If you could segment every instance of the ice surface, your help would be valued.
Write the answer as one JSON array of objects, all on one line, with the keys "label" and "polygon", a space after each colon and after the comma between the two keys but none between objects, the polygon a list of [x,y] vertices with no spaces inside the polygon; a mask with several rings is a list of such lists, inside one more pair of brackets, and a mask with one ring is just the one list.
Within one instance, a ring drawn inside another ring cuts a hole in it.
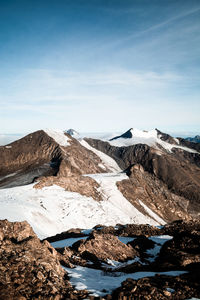
[{"label": "ice surface", "polygon": [[[88,175],[91,177],[96,180],[99,183],[100,187],[99,191],[103,196],[104,194],[104,199],[108,201],[105,202],[108,203],[112,205],[117,211],[118,209],[119,221],[115,223],[125,224],[130,223],[139,224],[143,224],[158,225],[158,222],[149,217],[144,215],[133,206],[122,194],[117,187],[116,182],[128,178],[126,174],[124,173],[107,173],[103,174],[96,174]],[[120,219],[124,216],[122,215],[126,215],[127,220],[126,223],[121,223]]]}]

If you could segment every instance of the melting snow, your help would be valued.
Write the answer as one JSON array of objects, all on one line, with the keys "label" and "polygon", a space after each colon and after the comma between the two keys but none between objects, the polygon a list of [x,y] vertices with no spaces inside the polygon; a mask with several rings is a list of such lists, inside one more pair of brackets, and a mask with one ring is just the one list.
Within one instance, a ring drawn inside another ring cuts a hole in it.
[{"label": "melting snow", "polygon": [[140,260],[140,258],[138,257],[133,258],[135,259],[129,260],[126,262],[120,262],[109,259],[107,259],[107,265],[106,263],[102,263],[103,266],[107,268],[107,272],[109,270],[114,270],[119,268],[124,267],[128,265],[130,265],[136,262],[139,262]]},{"label": "melting snow", "polygon": [[157,274],[173,276],[178,276],[188,272],[182,271],[157,272],[138,272],[130,274],[119,273],[115,273],[111,275],[110,273],[102,272],[104,271],[78,266],[76,268],[72,269],[64,267],[64,269],[68,272],[70,279],[71,284],[79,290],[83,289],[87,289],[92,295],[97,296],[103,296],[111,292],[115,289],[120,286],[122,282],[126,280],[127,278],[131,278],[135,280],[145,277],[151,277]]},{"label": "melting snow", "polygon": [[51,137],[61,146],[69,146],[69,142],[67,141],[71,140],[64,134],[64,131],[60,130],[47,129],[43,130]]}]

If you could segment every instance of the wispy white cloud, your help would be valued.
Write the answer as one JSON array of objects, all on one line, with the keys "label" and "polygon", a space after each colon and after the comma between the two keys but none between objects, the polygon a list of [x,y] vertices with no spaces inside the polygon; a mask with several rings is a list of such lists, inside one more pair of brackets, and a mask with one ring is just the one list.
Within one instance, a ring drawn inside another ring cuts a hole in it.
[{"label": "wispy white cloud", "polygon": [[[132,72],[120,69],[111,70],[110,72],[98,73],[66,72],[68,71],[57,72],[49,70],[27,70],[17,78],[10,84],[16,87],[11,90],[9,94],[4,95],[1,93],[0,103],[2,108],[1,112],[0,125],[1,130],[12,124],[17,123],[19,128],[23,128],[26,119],[30,128],[34,130],[44,127],[59,127],[63,128],[74,127],[81,131],[104,131],[125,129],[132,126],[143,128],[156,127],[158,123],[163,126],[167,126],[170,117],[170,124],[174,126],[175,123],[184,124],[186,115],[193,119],[193,123],[197,123],[199,118],[197,111],[199,106],[197,100],[192,109],[189,102],[181,106],[185,99],[183,95],[178,95],[176,91],[177,86],[188,84],[188,78],[175,73],[137,72]],[[193,104],[197,97],[193,94]]]}]

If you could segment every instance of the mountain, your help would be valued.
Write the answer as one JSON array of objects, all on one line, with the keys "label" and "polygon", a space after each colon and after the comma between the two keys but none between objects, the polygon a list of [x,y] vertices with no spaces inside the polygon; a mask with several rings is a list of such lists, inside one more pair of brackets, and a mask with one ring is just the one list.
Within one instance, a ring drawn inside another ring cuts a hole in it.
[{"label": "mountain", "polygon": [[186,140],[192,142],[196,143],[200,143],[200,135],[196,135],[195,137],[190,137],[186,138]]},{"label": "mountain", "polygon": [[[113,158],[123,170],[125,170],[129,177],[128,181],[122,181],[119,185],[120,189],[129,201],[134,201],[135,205],[143,196],[147,204],[154,210],[158,207],[159,214],[170,214],[178,217],[179,212],[185,212],[194,217],[198,217],[200,209],[200,186],[199,182],[200,176],[200,155],[198,151],[193,148],[193,143],[187,142],[187,144],[183,143],[181,139],[175,139],[167,135],[156,129],[149,131],[142,131],[132,128],[124,134],[116,137],[109,141],[105,141],[94,139],[86,139],[87,143],[93,147],[103,152]],[[153,197],[156,200],[152,201]]]},{"label": "mountain", "polygon": [[0,218],[7,218],[11,221],[20,221],[27,220],[41,238],[55,234],[74,227],[90,228],[100,223],[104,225],[127,224],[125,223],[160,225],[178,219],[199,218],[200,208],[200,153],[188,144],[184,146],[179,139],[175,139],[157,129],[148,132],[130,128],[126,133],[111,140],[106,141],[94,139],[76,139],[63,131],[49,130],[41,130],[28,135],[8,145],[0,147],[0,201],[1,205]]},{"label": "mountain", "polygon": [[144,131],[131,128],[123,134],[108,140],[103,140],[90,138],[78,139],[63,131],[46,129],[34,132],[12,143],[0,147],[0,226],[0,299],[91,299],[132,299],[136,298],[159,299],[188,299],[199,297],[200,229],[200,144],[173,137],[158,130]]}]

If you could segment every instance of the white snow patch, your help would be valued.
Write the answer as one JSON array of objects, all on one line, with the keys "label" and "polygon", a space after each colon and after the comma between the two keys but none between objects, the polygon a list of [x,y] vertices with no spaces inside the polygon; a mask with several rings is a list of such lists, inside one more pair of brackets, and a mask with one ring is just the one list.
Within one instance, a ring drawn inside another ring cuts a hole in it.
[{"label": "white snow patch", "polygon": [[106,168],[102,163],[99,163],[98,166],[103,169],[107,169]]},{"label": "white snow patch", "polygon": [[92,147],[83,139],[84,140],[79,141],[81,144],[83,146],[94,153],[100,158],[102,162],[110,171],[115,172],[120,172],[122,171],[114,159],[113,159],[109,156],[102,152]]},{"label": "white snow patch", "polygon": [[126,262],[121,262],[109,259],[107,259],[107,265],[106,263],[102,263],[102,267],[103,266],[107,268],[107,270],[112,270],[127,266],[140,261],[140,258],[138,257],[133,258],[135,259],[129,260]]},{"label": "white snow patch", "polygon": [[13,147],[11,146],[5,146],[5,148],[9,149]]},{"label": "white snow patch", "polygon": [[132,137],[133,138],[120,138],[110,141],[108,141],[111,145],[119,147],[126,147],[137,144],[145,144],[156,149],[159,149],[157,145],[158,144],[160,145],[165,149],[170,152],[172,152],[172,148],[177,148],[193,153],[198,153],[196,150],[174,144],[171,144],[167,142],[160,139],[160,134],[159,136],[156,129],[148,131],[144,131],[140,130],[133,128],[135,129],[131,129]]},{"label": "white snow patch", "polygon": [[65,147],[70,145],[69,142],[70,139],[65,135],[64,131],[60,130],[46,129],[44,131],[57,142],[60,146],[64,146]]},{"label": "white snow patch", "polygon": [[156,220],[156,221],[162,225],[166,224],[166,222],[155,213],[148,207],[140,200],[139,201],[140,205],[144,207],[144,208],[150,216]]},{"label": "white snow patch", "polygon": [[100,183],[100,190],[103,194],[104,200],[99,202],[90,197],[83,196],[77,193],[67,191],[60,187],[55,185],[41,189],[34,189],[34,184],[4,189],[1,189],[0,196],[0,219],[6,218],[10,221],[20,221],[27,220],[33,228],[37,235],[41,238],[45,238],[67,230],[73,228],[82,228],[89,229],[99,224],[110,226],[114,226],[117,224],[125,224],[129,223],[159,225],[155,221],[139,212],[136,208],[131,205],[129,201],[125,199],[116,186],[116,182],[128,177],[124,174],[111,174],[99,174],[91,176]]},{"label": "white snow patch", "polygon": [[180,143],[179,139],[175,138],[173,138],[176,143],[179,144],[180,144]]},{"label": "white snow patch", "polygon": [[[103,195],[105,200],[107,204],[112,205],[115,209],[115,211],[118,211],[118,222],[115,223],[126,224],[130,223],[139,224],[143,224],[158,225],[158,222],[147,216],[145,216],[132,205],[122,194],[117,187],[116,182],[124,179],[128,179],[127,175],[124,173],[117,173],[119,174],[111,173],[107,173],[103,174],[90,174],[89,176],[96,180],[99,184],[100,185],[99,192]],[[111,214],[114,214],[114,211],[112,211]]]},{"label": "white snow patch", "polygon": [[89,235],[92,233],[93,229],[85,229],[80,232],[88,236]]},{"label": "white snow patch", "polygon": [[71,284],[77,289],[79,290],[83,289],[87,289],[92,295],[97,296],[103,296],[108,293],[110,293],[115,289],[120,286],[122,282],[126,280],[127,278],[131,278],[135,280],[145,277],[152,277],[158,274],[172,276],[178,276],[188,272],[182,271],[157,272],[138,272],[130,274],[119,273],[115,273],[111,275],[110,273],[103,272],[103,271],[85,267],[78,266],[72,269],[64,267],[63,268],[68,272],[70,279]]}]

